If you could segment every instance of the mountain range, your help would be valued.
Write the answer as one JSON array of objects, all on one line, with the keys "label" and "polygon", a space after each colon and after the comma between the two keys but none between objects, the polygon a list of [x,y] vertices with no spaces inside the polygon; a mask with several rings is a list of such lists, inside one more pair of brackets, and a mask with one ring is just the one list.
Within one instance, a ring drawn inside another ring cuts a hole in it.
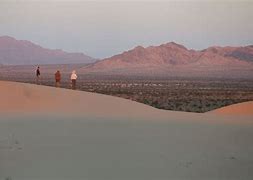
[{"label": "mountain range", "polygon": [[92,63],[96,61],[95,59],[88,56],[82,53],[68,53],[64,51],[58,49],[54,50],[44,48],[29,41],[23,40],[17,40],[14,38],[7,36],[1,36],[0,39],[0,64],[5,65],[19,65],[42,64],[79,64]]},{"label": "mountain range", "polygon": [[182,45],[172,42],[171,42],[157,46],[150,46],[145,48],[141,46],[138,46],[130,50],[114,56],[100,60],[97,60],[82,53],[68,53],[61,50],[53,50],[44,48],[29,41],[21,40],[17,40],[11,37],[3,36],[0,39],[0,64],[4,65],[37,64],[87,64],[78,67],[78,73],[84,74],[117,75],[128,75],[153,76],[178,77],[182,76],[197,77],[226,77],[253,78],[253,45],[241,47],[225,47],[215,46],[202,50],[198,50],[188,49]]},{"label": "mountain range", "polygon": [[196,50],[188,49],[182,45],[173,42],[172,42],[158,46],[152,46],[145,48],[141,46],[138,46],[133,49],[97,62],[81,69],[82,72],[109,74],[141,75],[176,76],[229,76],[227,77],[236,76],[240,76],[244,77],[253,76],[253,46],[237,47],[222,47],[216,46],[201,50]]}]

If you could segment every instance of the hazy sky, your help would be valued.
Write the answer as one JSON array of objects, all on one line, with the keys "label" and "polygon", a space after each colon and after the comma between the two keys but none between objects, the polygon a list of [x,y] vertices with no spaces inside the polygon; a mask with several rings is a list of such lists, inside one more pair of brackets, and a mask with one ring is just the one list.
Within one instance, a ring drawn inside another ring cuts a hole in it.
[{"label": "hazy sky", "polygon": [[187,48],[202,49],[212,45],[230,45],[232,46],[253,44],[253,1],[227,0],[214,1],[210,0],[198,1],[194,0],[176,1],[159,1],[161,2],[147,0],[135,1],[122,1],[99,0],[95,1],[59,0],[0,0],[0,36],[7,35],[20,39],[29,40],[44,47],[56,49],[61,49],[71,52],[82,52],[93,57],[102,58],[110,56],[130,49],[138,45],[146,46],[153,45],[158,45],[172,41],[185,45]]}]

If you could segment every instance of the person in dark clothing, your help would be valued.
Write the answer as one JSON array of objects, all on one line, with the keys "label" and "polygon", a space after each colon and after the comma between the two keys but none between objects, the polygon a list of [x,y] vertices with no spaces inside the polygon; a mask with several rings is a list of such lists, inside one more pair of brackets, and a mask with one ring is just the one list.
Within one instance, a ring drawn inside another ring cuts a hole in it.
[{"label": "person in dark clothing", "polygon": [[60,87],[61,75],[59,70],[57,70],[57,72],[55,74],[55,85],[56,87]]},{"label": "person in dark clothing", "polygon": [[36,84],[40,84],[40,77],[41,73],[40,72],[40,67],[38,66],[36,70]]}]

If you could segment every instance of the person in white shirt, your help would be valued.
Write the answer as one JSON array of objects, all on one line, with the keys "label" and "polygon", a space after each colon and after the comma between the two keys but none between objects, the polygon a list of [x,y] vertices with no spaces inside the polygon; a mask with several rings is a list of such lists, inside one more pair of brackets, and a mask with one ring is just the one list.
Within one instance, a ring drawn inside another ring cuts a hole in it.
[{"label": "person in white shirt", "polygon": [[74,89],[76,89],[76,85],[77,75],[75,70],[73,70],[70,78],[71,78],[71,85],[72,89],[76,90]]}]

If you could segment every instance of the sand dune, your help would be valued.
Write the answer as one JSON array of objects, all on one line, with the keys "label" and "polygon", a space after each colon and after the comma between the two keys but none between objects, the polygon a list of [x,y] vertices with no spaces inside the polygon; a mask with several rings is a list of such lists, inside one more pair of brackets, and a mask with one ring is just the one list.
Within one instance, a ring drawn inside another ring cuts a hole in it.
[{"label": "sand dune", "polygon": [[229,115],[253,115],[253,102],[243,102],[245,103],[241,103],[232,105],[218,109],[214,111],[214,112],[218,114]]},{"label": "sand dune", "polygon": [[12,179],[25,180],[77,180],[90,179],[98,180],[102,179],[115,180],[144,180],[193,179],[201,180],[210,179],[251,180],[253,176],[253,146],[252,142],[253,132],[253,120],[251,112],[252,102],[239,104],[227,107],[211,112],[203,114],[175,112],[160,110],[138,103],[123,99],[104,95],[20,83],[0,82],[0,180]]},{"label": "sand dune", "polygon": [[[176,112],[156,109],[147,105],[146,105],[121,98],[105,95],[80,91],[76,91],[65,89],[21,83],[10,82],[4,81],[0,81],[0,97],[1,101],[0,108],[0,112],[7,113],[57,113],[70,114],[101,117],[139,117],[164,118],[174,116],[202,116],[194,113]],[[225,107],[213,111],[210,113],[232,115],[253,115],[253,102],[246,102]]]},{"label": "sand dune", "polygon": [[112,117],[146,117],[155,116],[159,117],[167,114],[167,112],[162,110],[158,110],[152,107],[143,104],[120,98],[111,96],[93,93],[50,87],[22,83],[6,82],[0,81],[0,97],[1,101],[0,108],[0,112],[19,113],[57,113],[81,115],[89,116]]}]

